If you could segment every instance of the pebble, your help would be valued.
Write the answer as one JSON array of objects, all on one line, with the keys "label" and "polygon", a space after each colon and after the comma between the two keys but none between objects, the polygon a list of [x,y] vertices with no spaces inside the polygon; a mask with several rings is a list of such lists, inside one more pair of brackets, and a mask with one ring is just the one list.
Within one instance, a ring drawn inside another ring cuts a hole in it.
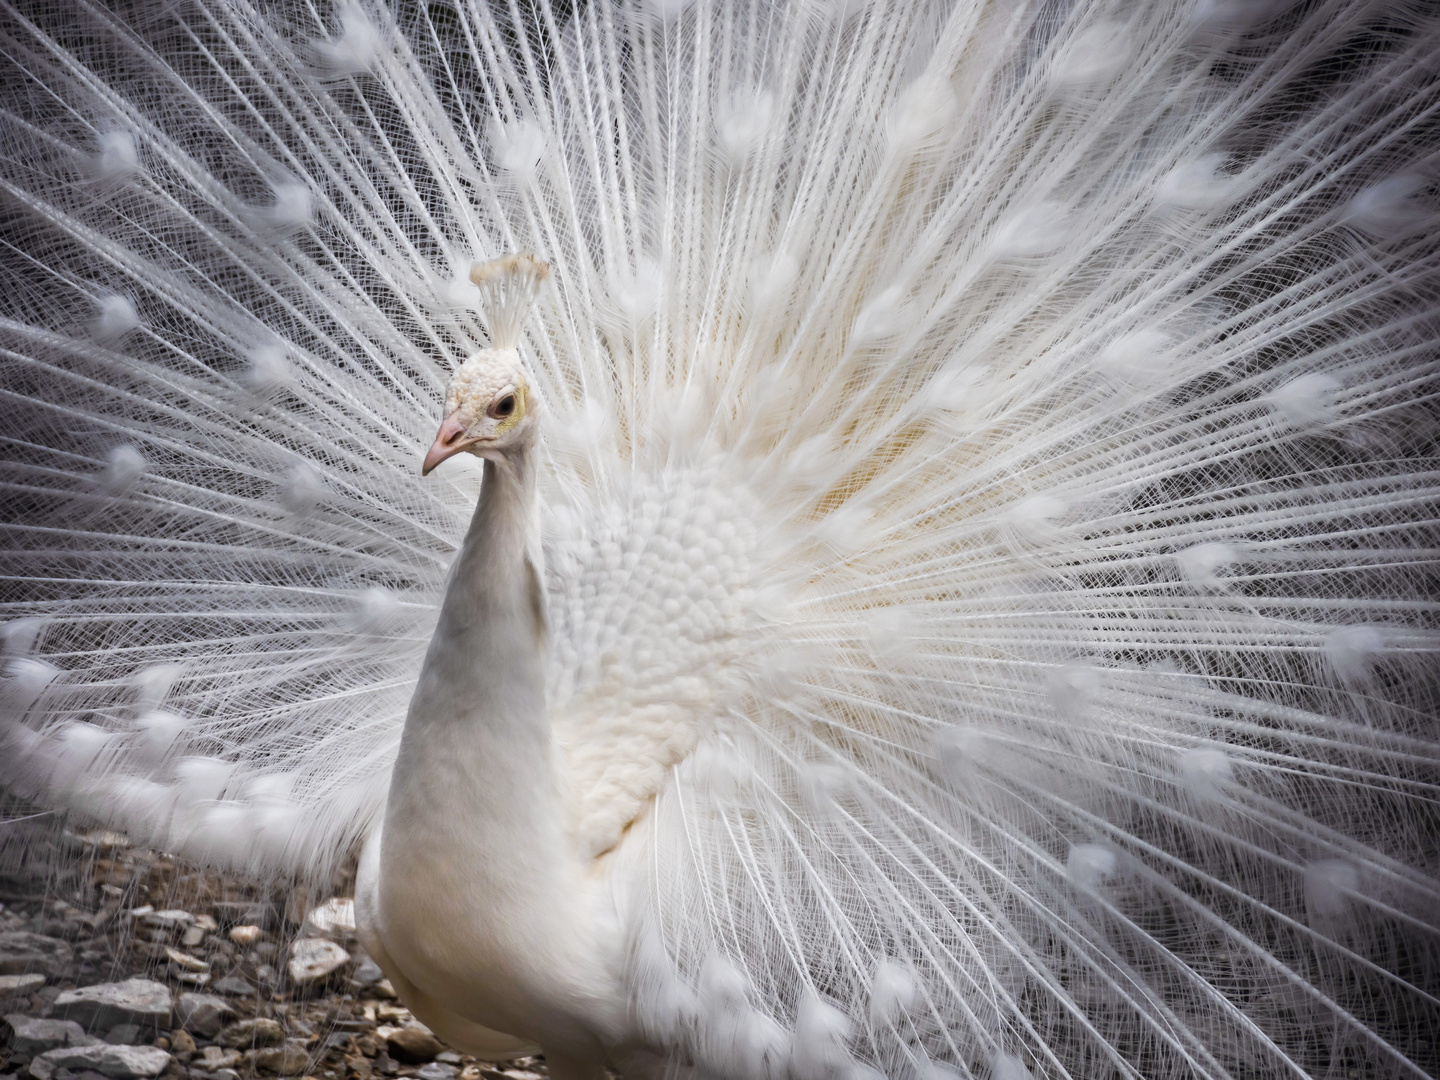
[{"label": "pebble", "polygon": [[284,1029],[276,1020],[265,1018],[258,1018],[238,1021],[227,1026],[214,1039],[220,1046],[239,1049],[254,1047],[265,1047],[276,1046],[284,1042],[285,1036]]},{"label": "pebble", "polygon": [[457,1072],[453,1066],[436,1061],[422,1066],[417,1071],[416,1075],[419,1080],[452,1080]]},{"label": "pebble", "polygon": [[430,1030],[417,1022],[412,1022],[402,1027],[379,1029],[384,1035],[389,1053],[400,1062],[412,1064],[431,1061],[446,1048]]},{"label": "pebble", "polygon": [[126,1023],[117,1025],[111,1028],[106,1034],[103,1041],[108,1044],[115,1045],[135,1045],[143,1043],[148,1044],[150,1040],[139,1025]]},{"label": "pebble", "polygon": [[88,1029],[108,1029],[120,1023],[131,1023],[150,1028],[171,1028],[171,995],[166,985],[150,980],[137,978],[115,983],[104,983],[62,992],[57,996],[52,1011],[54,1015],[75,1020]]},{"label": "pebble", "polygon": [[164,953],[171,963],[182,971],[197,972],[209,972],[210,964],[191,955],[169,946],[165,946]]},{"label": "pebble", "polygon": [[22,974],[0,975],[0,997],[8,997],[23,993],[28,993],[44,985],[47,980],[46,975],[38,973]]},{"label": "pebble", "polygon": [[169,1038],[170,1044],[169,1049],[173,1056],[182,1063],[190,1061],[198,1050],[195,1040],[189,1032],[177,1029],[172,1031]]},{"label": "pebble", "polygon": [[378,982],[384,978],[384,972],[376,962],[368,956],[361,955],[351,975],[353,981],[363,986],[367,986]]},{"label": "pebble", "polygon": [[353,900],[342,898],[331,898],[308,913],[305,919],[306,928],[309,932],[338,941],[345,941],[355,938],[357,931]]},{"label": "pebble", "polygon": [[178,909],[152,911],[141,917],[141,921],[148,926],[160,929],[175,930],[193,925],[196,917],[187,911]]},{"label": "pebble", "polygon": [[296,1076],[305,1072],[310,1060],[308,1052],[303,1043],[297,1040],[285,1040],[281,1046],[265,1049],[259,1049],[253,1052],[252,1060],[256,1069],[260,1071],[285,1076]]},{"label": "pebble", "polygon": [[209,988],[218,993],[233,996],[247,996],[256,994],[256,988],[245,980],[237,976],[231,975],[215,981]]},{"label": "pebble", "polygon": [[258,925],[237,925],[230,928],[228,935],[231,941],[243,947],[249,947],[260,941],[264,931]]},{"label": "pebble", "polygon": [[263,929],[270,929],[278,924],[277,912],[274,904],[259,902],[229,902],[221,901],[211,905],[220,925],[254,925]]},{"label": "pebble", "polygon": [[205,1046],[200,1052],[199,1063],[206,1069],[213,1070],[233,1068],[239,1065],[242,1059],[240,1051],[214,1046]]},{"label": "pebble", "polygon": [[12,931],[0,934],[0,975],[22,975],[36,973],[51,976],[70,963],[73,957],[73,950],[69,944],[62,940],[27,931]]},{"label": "pebble", "polygon": [[4,1018],[12,1033],[6,1055],[11,1060],[23,1065],[35,1056],[57,1048],[95,1045],[101,1041],[84,1032],[80,1024],[71,1020],[43,1019],[33,1018],[18,1014],[7,1014]]},{"label": "pebble", "polygon": [[148,1080],[159,1075],[171,1062],[171,1054],[156,1046],[100,1045],[57,1048],[38,1055],[30,1063],[29,1074],[37,1080],[51,1080],[57,1069],[91,1070],[116,1080]]},{"label": "pebble", "polygon": [[336,943],[322,938],[302,938],[292,946],[288,969],[291,980],[299,986],[309,986],[325,981],[344,967],[351,961],[348,952]]},{"label": "pebble", "polygon": [[180,995],[176,1005],[175,1014],[176,1021],[182,1028],[201,1038],[212,1038],[235,1019],[235,1009],[226,999],[212,994],[185,992]]}]

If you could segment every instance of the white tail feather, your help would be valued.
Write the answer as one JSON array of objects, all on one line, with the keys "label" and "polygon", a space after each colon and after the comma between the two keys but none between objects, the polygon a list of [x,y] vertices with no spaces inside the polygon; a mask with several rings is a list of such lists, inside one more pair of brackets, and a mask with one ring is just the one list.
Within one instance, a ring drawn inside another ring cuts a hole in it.
[{"label": "white tail feather", "polygon": [[[1433,1076],[1438,1057],[1436,606],[1437,195],[1440,25],[1423,2],[1024,4],[823,0],[273,6],[183,1],[158,14],[88,3],[8,8],[4,25],[0,381],[5,582],[0,775],[16,794],[100,820],[187,857],[262,873],[326,876],[377,821],[411,692],[482,471],[466,454],[419,481],[453,361],[483,347],[520,348],[547,405],[542,432],[548,699],[578,847],[607,876],[634,1025],[629,1042],[704,1077]],[[475,265],[471,252],[540,251]]]}]

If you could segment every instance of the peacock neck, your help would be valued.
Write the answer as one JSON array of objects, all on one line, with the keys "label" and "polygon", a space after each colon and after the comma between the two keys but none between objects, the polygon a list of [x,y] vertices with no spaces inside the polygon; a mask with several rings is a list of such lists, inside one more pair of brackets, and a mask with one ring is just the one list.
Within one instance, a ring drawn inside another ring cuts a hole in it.
[{"label": "peacock neck", "polygon": [[471,1002],[478,1022],[525,1038],[533,1030],[571,1030],[583,1049],[597,997],[610,992],[584,900],[579,863],[563,823],[544,688],[544,612],[537,571],[530,557],[535,481],[532,457],[524,450],[503,462],[486,462],[481,498],[457,559],[412,701],[394,769],[381,846],[379,892],[387,951],[411,982],[437,1000]]}]

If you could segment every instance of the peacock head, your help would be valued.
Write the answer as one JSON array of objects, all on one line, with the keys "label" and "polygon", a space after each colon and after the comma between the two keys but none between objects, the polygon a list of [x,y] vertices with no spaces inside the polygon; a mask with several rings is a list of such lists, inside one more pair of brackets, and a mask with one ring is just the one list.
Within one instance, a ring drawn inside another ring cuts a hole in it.
[{"label": "peacock head", "polygon": [[454,374],[447,388],[444,417],[439,431],[424,460],[421,474],[427,474],[439,463],[463,451],[498,461],[531,443],[537,422],[538,398],[517,350],[524,322],[539,291],[549,275],[549,264],[528,255],[511,255],[472,266],[470,278],[481,289],[481,305],[491,328],[492,346],[467,359]]},{"label": "peacock head", "polygon": [[439,463],[461,452],[468,452],[483,457],[498,457],[513,451],[517,446],[528,443],[536,422],[536,399],[518,353],[513,349],[492,348],[481,351],[466,361],[454,374],[447,389],[444,418],[438,433],[423,462],[422,474],[427,474]]}]

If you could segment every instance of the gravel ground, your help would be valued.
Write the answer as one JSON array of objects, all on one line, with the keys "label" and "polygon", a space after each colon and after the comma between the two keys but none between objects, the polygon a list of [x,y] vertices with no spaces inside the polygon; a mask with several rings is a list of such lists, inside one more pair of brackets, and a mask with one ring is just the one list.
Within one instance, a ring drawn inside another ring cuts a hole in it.
[{"label": "gravel ground", "polygon": [[251,1077],[302,1076],[326,1080],[378,1080],[405,1076],[427,1080],[530,1080],[548,1075],[541,1057],[497,1065],[448,1049],[412,1017],[354,938],[345,879],[327,896],[267,892],[247,882],[197,871],[170,857],[132,847],[122,836],[104,832],[79,834],[51,829],[43,844],[32,845],[27,866],[8,865],[0,884],[0,1004],[5,1045],[0,1077],[27,1080],[246,1080]]}]

